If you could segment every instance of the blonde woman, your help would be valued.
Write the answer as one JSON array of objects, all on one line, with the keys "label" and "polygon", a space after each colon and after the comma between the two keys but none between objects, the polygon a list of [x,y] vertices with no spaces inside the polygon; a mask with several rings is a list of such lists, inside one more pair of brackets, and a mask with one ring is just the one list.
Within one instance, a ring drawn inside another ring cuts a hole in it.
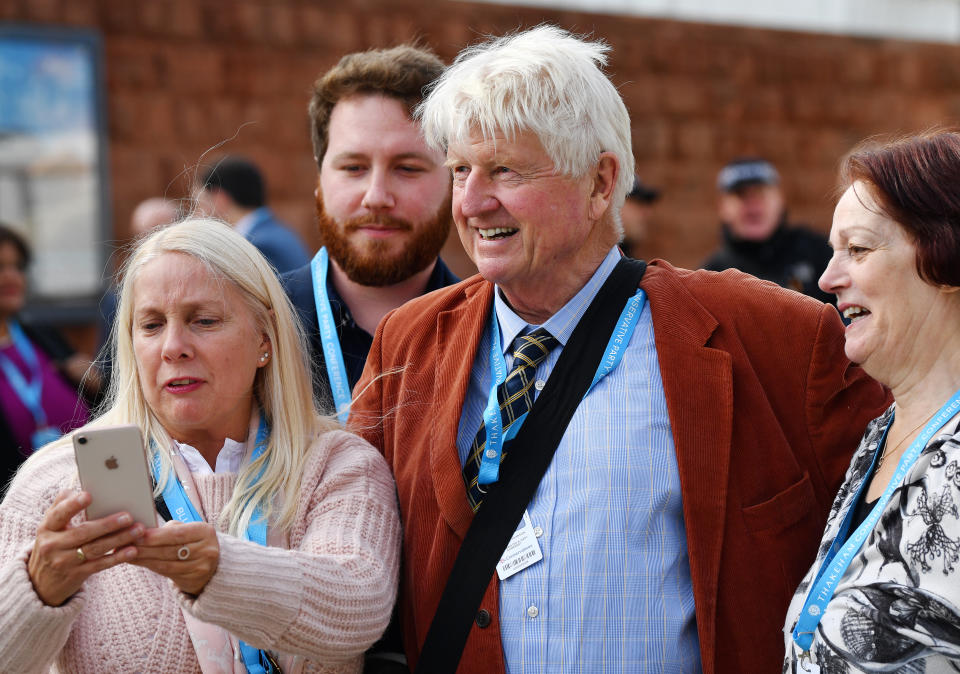
[{"label": "blonde woman", "polygon": [[113,338],[115,371],[107,411],[91,425],[138,424],[148,442],[161,511],[194,513],[148,530],[124,512],[90,522],[82,514],[91,497],[79,489],[71,443],[66,438],[39,451],[21,469],[0,509],[0,661],[8,671],[153,671],[158,672],[361,671],[362,653],[385,629],[395,596],[400,532],[392,479],[383,458],[364,442],[315,412],[301,335],[290,307],[272,269],[253,246],[220,222],[192,219],[150,235],[134,251],[125,270]]}]

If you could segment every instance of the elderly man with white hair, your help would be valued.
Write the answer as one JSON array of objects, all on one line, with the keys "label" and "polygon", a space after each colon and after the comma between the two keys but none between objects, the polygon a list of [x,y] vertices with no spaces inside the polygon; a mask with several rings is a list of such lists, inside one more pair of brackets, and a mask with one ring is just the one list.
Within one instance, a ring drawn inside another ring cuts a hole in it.
[{"label": "elderly man with white hair", "polygon": [[505,672],[754,672],[775,671],[782,659],[781,623],[791,592],[813,558],[829,505],[858,439],[857,429],[886,403],[886,393],[843,355],[843,327],[834,308],[735,271],[691,273],[658,260],[647,266],[620,256],[618,213],[634,177],[629,117],[623,101],[603,71],[608,48],[547,25],[466,49],[443,75],[419,109],[427,141],[444,150],[453,176],[453,215],[462,241],[481,275],[419,298],[388,314],[380,324],[355,399],[350,423],[384,453],[396,476],[405,535],[400,607],[408,659],[420,672]]}]

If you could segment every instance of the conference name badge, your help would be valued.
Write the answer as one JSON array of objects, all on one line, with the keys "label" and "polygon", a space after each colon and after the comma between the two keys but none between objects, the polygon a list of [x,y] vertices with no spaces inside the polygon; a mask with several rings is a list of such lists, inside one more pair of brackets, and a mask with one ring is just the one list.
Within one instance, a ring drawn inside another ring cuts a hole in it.
[{"label": "conference name badge", "polygon": [[528,513],[526,509],[519,527],[512,536],[497,566],[497,573],[500,580],[504,580],[538,562],[544,558],[538,542]]}]

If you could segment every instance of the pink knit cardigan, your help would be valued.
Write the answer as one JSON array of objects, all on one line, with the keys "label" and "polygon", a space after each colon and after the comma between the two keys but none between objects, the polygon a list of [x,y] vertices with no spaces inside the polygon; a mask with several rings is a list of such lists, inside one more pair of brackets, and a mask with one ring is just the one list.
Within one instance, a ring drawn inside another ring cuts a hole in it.
[{"label": "pink knit cardigan", "polygon": [[[304,658],[304,672],[361,672],[363,651],[378,638],[387,625],[396,593],[399,560],[400,528],[393,481],[383,458],[362,439],[341,431],[330,431],[315,441],[309,450],[295,523],[288,536],[289,549],[259,546],[221,532],[219,569],[197,598],[180,593],[169,579],[126,563],[90,577],[80,591],[61,607],[48,607],[37,597],[27,573],[27,561],[39,521],[60,490],[78,487],[71,445],[61,442],[32,456],[17,476],[0,508],[0,670],[15,672],[199,672],[199,666],[180,607],[203,621],[219,625],[249,644]],[[236,474],[193,476],[205,512],[213,522],[230,498]]]}]

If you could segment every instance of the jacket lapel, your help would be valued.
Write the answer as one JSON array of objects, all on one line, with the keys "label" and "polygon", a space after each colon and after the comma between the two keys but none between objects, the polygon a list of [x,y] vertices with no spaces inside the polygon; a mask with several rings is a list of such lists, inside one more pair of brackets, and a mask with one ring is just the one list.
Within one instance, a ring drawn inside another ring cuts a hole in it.
[{"label": "jacket lapel", "polygon": [[454,309],[438,313],[435,351],[440,357],[435,369],[434,396],[431,408],[437,411],[437,423],[430,432],[429,443],[431,473],[438,504],[445,520],[462,540],[465,536],[474,515],[467,501],[465,487],[461,474],[461,465],[456,445],[457,432],[477,350],[492,304],[493,285],[486,281],[465,287],[466,300]]},{"label": "jacket lapel", "polygon": [[716,319],[684,287],[672,267],[659,263],[648,268],[641,285],[648,294],[653,319],[655,340],[680,474],[690,567],[694,589],[695,607],[704,671],[712,673],[715,650],[717,589],[725,522],[732,429],[733,391],[731,358],[728,353],[705,346],[718,326]]}]

